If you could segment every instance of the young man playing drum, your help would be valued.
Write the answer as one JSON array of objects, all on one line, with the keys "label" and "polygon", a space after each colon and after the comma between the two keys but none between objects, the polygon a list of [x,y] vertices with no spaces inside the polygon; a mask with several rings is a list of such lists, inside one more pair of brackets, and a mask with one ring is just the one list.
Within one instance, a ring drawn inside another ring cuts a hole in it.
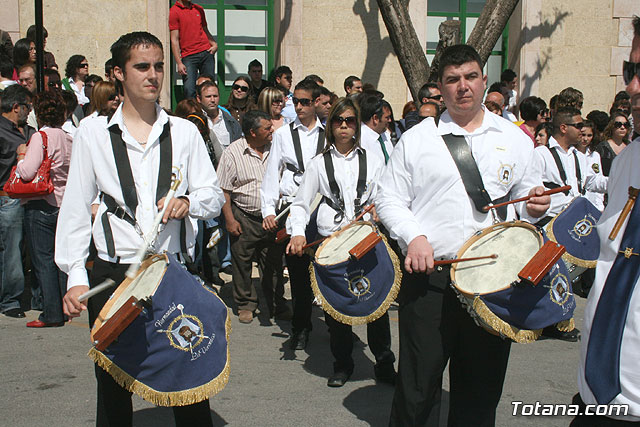
[{"label": "young man playing drum", "polygon": [[[316,115],[314,103],[320,94],[317,83],[309,80],[304,80],[295,86],[293,100],[297,117],[289,126],[283,126],[273,134],[273,142],[261,188],[261,206],[264,230],[277,231],[279,227],[276,221],[276,210],[281,210],[291,203],[298,190],[305,167],[310,161],[324,146],[324,128]],[[302,350],[306,347],[312,326],[311,319],[313,297],[311,289],[309,271],[310,258],[305,254],[301,258],[286,255],[286,260],[290,278],[293,306],[292,335],[289,345],[293,350]],[[289,235],[291,227],[286,227]]]},{"label": "young man playing drum", "polygon": [[[317,219],[318,233],[323,237],[327,237],[354,219],[366,205],[371,204],[375,195],[376,183],[384,166],[384,160],[380,156],[368,154],[360,145],[360,112],[352,98],[341,98],[331,109],[327,122],[327,144],[322,155],[316,156],[309,162],[297,195],[291,207],[291,216],[292,238],[287,247],[287,253],[301,256],[306,243],[305,230],[311,215],[309,207],[317,192],[324,196],[323,201],[319,206]],[[325,320],[329,328],[331,350],[334,357],[334,374],[329,378],[327,386],[340,387],[348,381],[354,369],[354,364],[351,355],[353,345],[352,330],[351,326],[339,322],[325,312]],[[395,357],[391,350],[391,342],[389,317],[387,313],[367,325],[368,342],[376,360],[374,370],[377,379],[382,382],[393,383],[395,379],[395,371],[393,365]],[[340,194],[333,194],[331,180],[341,189]],[[361,191],[357,187],[362,177],[366,185]]]},{"label": "young man playing drum", "polygon": [[[490,426],[495,424],[495,411],[500,399],[510,351],[510,343],[476,325],[458,299],[450,284],[449,268],[434,269],[434,259],[452,259],[465,241],[478,231],[492,225],[493,214],[480,211],[486,203],[477,201],[477,193],[467,193],[462,174],[468,177],[474,168],[481,178],[472,189],[483,184],[491,200],[516,198],[544,193],[539,171],[534,168],[532,142],[514,125],[487,111],[481,103],[487,79],[482,73],[482,59],[471,46],[458,45],[446,48],[441,59],[438,84],[447,108],[438,123],[429,118],[405,133],[396,147],[382,176],[376,202],[378,214],[393,238],[397,239],[405,255],[403,281],[398,301],[400,305],[399,320],[400,351],[398,376],[389,425],[425,425],[428,419],[438,422],[443,370],[450,361],[450,394],[449,425],[474,426]],[[518,208],[534,217],[541,217],[549,207],[549,196],[532,198]]]},{"label": "young man playing drum", "polygon": [[[164,227],[151,246],[154,251],[176,254],[178,259],[193,255],[195,238],[190,219],[206,219],[219,216],[224,198],[202,139],[194,125],[182,119],[168,116],[156,102],[160,94],[164,72],[163,46],[155,36],[143,31],[123,35],[111,48],[115,76],[123,88],[124,100],[112,117],[101,116],[83,121],[75,136],[68,182],[58,221],[56,248],[56,262],[69,276],[67,293],[63,300],[65,314],[75,318],[88,307],[91,326],[111,292],[106,291],[90,299],[87,304],[78,301],[79,296],[109,278],[120,284],[129,265],[134,262],[139,248],[146,244],[144,237],[152,227],[156,215],[164,206],[167,189],[160,177],[174,172],[182,181],[176,192],[179,197],[170,199],[163,219]],[[108,373],[96,365],[98,388],[97,425],[123,426],[132,424],[131,393],[118,385]],[[178,425],[212,425],[208,399],[196,404],[173,408]],[[94,242],[98,253],[89,279],[85,267],[92,232],[91,203],[101,193],[101,202],[93,229]]]}]

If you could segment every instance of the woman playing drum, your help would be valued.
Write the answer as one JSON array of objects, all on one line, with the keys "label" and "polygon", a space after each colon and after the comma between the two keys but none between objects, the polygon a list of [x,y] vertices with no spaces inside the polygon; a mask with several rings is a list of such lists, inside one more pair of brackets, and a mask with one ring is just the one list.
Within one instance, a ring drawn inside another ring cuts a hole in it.
[{"label": "woman playing drum", "polygon": [[[377,156],[369,155],[360,145],[360,129],[361,124],[359,108],[351,98],[340,98],[332,108],[327,119],[326,144],[323,154],[315,157],[308,166],[302,180],[299,190],[291,208],[292,239],[287,247],[287,252],[300,255],[306,242],[305,229],[311,213],[309,207],[316,194],[319,193],[324,196],[319,208],[317,219],[318,231],[323,237],[331,234],[354,219],[364,206],[371,203],[375,194],[375,185],[384,165]],[[338,322],[326,313],[325,320],[329,328],[331,348],[334,359],[334,374],[328,379],[328,387],[340,387],[349,379],[353,371],[351,326]],[[369,345],[376,359],[375,374],[378,380],[384,382],[394,382],[395,372],[393,365],[395,357],[391,350],[389,320],[387,313],[367,326]]]}]

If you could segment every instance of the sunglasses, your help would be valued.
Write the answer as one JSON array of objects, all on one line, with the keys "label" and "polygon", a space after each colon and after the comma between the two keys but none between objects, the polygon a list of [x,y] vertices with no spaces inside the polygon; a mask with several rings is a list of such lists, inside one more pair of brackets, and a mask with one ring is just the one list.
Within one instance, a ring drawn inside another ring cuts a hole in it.
[{"label": "sunglasses", "polygon": [[433,96],[427,97],[427,99],[431,99],[439,101],[442,99],[442,95],[437,95]]},{"label": "sunglasses", "polygon": [[61,87],[61,81],[51,81],[47,83],[48,87]]},{"label": "sunglasses", "polygon": [[116,100],[118,96],[117,94],[112,94],[114,95],[109,96],[108,101],[114,101]]},{"label": "sunglasses", "polygon": [[356,126],[357,121],[355,116],[342,117],[340,116],[336,116],[332,118],[332,122],[333,126],[339,127],[343,125],[341,124],[345,122],[348,127],[355,128]]},{"label": "sunglasses", "polygon": [[299,102],[302,106],[306,107],[310,106],[312,104],[312,100],[311,99],[303,98],[299,98],[293,97],[292,100],[294,106],[297,106]]},{"label": "sunglasses", "polygon": [[81,63],[78,68],[88,68],[89,64],[87,63]]},{"label": "sunglasses", "polygon": [[232,89],[235,90],[239,90],[242,92],[247,92],[249,91],[249,87],[247,86],[243,86],[235,84],[233,86],[232,84]]},{"label": "sunglasses", "polygon": [[640,77],[640,63],[637,63],[625,61],[623,63],[623,77],[625,85],[629,85],[635,76]]},{"label": "sunglasses", "polygon": [[631,127],[630,123],[628,122],[615,121],[613,125],[614,127],[614,128],[618,129],[624,127],[628,129]]},{"label": "sunglasses", "polygon": [[281,98],[277,98],[279,99],[274,99],[272,100],[272,104],[280,104],[284,102],[285,101]]},{"label": "sunglasses", "polygon": [[585,126],[584,122],[580,122],[576,123],[565,123],[565,125],[575,127],[575,128],[580,130]]}]

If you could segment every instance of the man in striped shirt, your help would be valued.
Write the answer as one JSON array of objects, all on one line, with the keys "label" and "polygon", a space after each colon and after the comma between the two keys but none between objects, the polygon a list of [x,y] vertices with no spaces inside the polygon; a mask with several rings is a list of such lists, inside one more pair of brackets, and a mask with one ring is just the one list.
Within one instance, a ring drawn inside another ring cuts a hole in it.
[{"label": "man in striped shirt", "polygon": [[262,286],[271,317],[286,318],[291,314],[283,295],[284,283],[282,272],[282,253],[280,248],[275,245],[274,233],[262,229],[260,190],[271,146],[273,130],[269,114],[260,111],[249,111],[244,115],[242,127],[245,137],[234,142],[223,152],[218,169],[218,175],[226,200],[223,210],[231,242],[233,294],[238,310],[239,322],[244,323],[251,323],[258,304],[257,293],[251,282],[251,264],[254,257],[258,261],[262,278]]}]

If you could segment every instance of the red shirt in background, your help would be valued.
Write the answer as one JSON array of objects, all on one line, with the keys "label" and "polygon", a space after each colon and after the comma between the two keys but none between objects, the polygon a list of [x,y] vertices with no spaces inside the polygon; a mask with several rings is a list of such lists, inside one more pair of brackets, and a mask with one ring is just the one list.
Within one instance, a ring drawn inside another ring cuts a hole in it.
[{"label": "red shirt in background", "polygon": [[211,45],[203,28],[207,25],[204,10],[201,6],[192,2],[188,8],[177,1],[170,9],[169,18],[169,27],[170,31],[179,30],[179,41],[181,52],[181,58],[210,49]]}]

